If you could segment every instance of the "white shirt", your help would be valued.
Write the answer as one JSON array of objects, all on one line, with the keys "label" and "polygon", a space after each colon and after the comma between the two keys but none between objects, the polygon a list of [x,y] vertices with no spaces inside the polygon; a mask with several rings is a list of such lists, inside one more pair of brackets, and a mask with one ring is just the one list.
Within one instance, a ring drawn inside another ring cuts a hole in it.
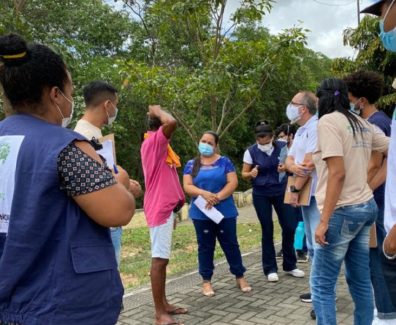
[{"label": "white shirt", "polygon": [[[248,149],[244,152],[243,162],[250,165],[253,165],[253,160],[250,153]],[[274,147],[272,147],[272,149],[268,152],[263,152],[265,153],[269,156],[271,156],[274,149]]]},{"label": "white shirt", "polygon": [[384,220],[384,224],[387,234],[396,223],[396,108],[393,114],[391,130],[391,137],[388,151],[387,168],[387,173],[385,193],[385,201]]},{"label": "white shirt", "polygon": [[[317,143],[317,134],[318,116],[314,115],[302,126],[298,129],[296,133],[291,147],[288,153],[288,156],[292,156],[296,164],[302,164],[304,160],[305,155],[316,151]],[[313,196],[315,193],[317,182],[317,174],[315,169],[311,174],[313,182],[312,181],[311,195]]]},{"label": "white shirt", "polygon": [[102,133],[100,128],[97,127],[91,123],[86,120],[82,119],[80,119],[77,123],[75,128],[74,129],[75,132],[79,133],[87,138],[88,140],[92,140],[92,138],[94,138],[98,139],[102,137]]}]

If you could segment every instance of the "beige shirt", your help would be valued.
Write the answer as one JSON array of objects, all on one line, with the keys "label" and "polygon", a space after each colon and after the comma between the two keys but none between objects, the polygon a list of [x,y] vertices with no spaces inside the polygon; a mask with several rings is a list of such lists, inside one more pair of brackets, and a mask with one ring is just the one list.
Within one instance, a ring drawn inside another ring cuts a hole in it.
[{"label": "beige shirt", "polygon": [[84,136],[89,140],[93,140],[91,139],[94,138],[98,139],[102,137],[102,134],[101,129],[92,124],[86,120],[82,119],[80,119],[77,123],[75,128],[74,129],[75,132],[79,133]]},{"label": "beige shirt", "polygon": [[389,142],[389,138],[385,136],[383,132],[379,132],[373,125],[358,117],[363,126],[363,133],[357,130],[354,138],[351,126],[347,118],[342,113],[334,112],[320,118],[318,125],[318,136],[317,149],[314,153],[313,157],[318,175],[318,184],[316,192],[316,198],[319,210],[322,212],[326,195],[328,172],[327,164],[324,159],[331,157],[343,157],[345,170],[345,178],[342,190],[336,206],[338,207],[363,203],[371,199],[373,194],[367,183],[367,177],[368,165],[372,151],[378,151],[383,152],[387,150]]}]

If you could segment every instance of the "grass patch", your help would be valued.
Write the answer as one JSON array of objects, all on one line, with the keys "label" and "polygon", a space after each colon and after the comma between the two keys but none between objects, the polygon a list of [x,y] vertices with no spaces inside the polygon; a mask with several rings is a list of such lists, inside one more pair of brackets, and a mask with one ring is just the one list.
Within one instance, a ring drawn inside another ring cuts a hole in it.
[{"label": "grass patch", "polygon": [[[149,231],[147,227],[141,227],[132,229],[124,229],[122,239],[121,264],[120,266],[123,283],[126,288],[131,288],[149,283],[150,279],[149,274],[151,262]],[[168,267],[167,274],[172,275],[181,274],[198,268],[197,255],[197,248],[196,237],[194,227],[191,223],[184,223],[177,226],[173,234],[172,249],[172,253]],[[261,229],[258,223],[237,224],[238,238],[242,253],[248,252],[261,246]],[[224,258],[224,254],[217,242],[216,247],[215,260],[219,260]],[[275,220],[274,225],[275,240],[278,241],[280,232],[278,222]]]}]

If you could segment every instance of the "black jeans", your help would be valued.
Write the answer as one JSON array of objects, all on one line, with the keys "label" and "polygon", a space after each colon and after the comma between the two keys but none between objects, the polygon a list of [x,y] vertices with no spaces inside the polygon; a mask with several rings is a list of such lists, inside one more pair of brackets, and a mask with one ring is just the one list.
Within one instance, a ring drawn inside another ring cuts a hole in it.
[{"label": "black jeans", "polygon": [[282,242],[283,264],[283,271],[290,271],[296,268],[296,256],[294,248],[294,236],[297,223],[295,212],[291,206],[283,203],[284,195],[272,196],[264,196],[253,194],[253,203],[261,225],[262,233],[262,263],[264,274],[267,275],[270,273],[277,272],[278,269],[276,260],[273,236],[274,231],[272,215],[272,207],[274,207],[277,214],[280,225],[282,229]]},{"label": "black jeans", "polygon": [[384,278],[387,285],[388,292],[393,305],[394,306],[396,306],[396,259],[392,260],[387,259],[384,255],[382,251],[381,253],[382,261],[382,269]]},{"label": "black jeans", "polygon": [[230,267],[230,272],[237,278],[243,277],[246,270],[242,263],[242,259],[237,237],[236,218],[225,218],[218,224],[210,220],[193,220],[194,225],[197,237],[198,247],[199,275],[200,274],[204,280],[210,281],[213,275],[214,265],[213,261],[216,242],[216,237],[219,241],[220,245],[224,252]]}]

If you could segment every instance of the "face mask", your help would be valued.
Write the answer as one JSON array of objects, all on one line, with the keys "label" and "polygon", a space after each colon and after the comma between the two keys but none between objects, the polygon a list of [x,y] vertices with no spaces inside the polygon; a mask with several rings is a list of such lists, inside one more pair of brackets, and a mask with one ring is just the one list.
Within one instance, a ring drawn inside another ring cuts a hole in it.
[{"label": "face mask", "polygon": [[298,107],[290,103],[287,107],[286,112],[286,114],[289,120],[293,123],[297,122],[301,117],[300,116]]},{"label": "face mask", "polygon": [[391,1],[393,2],[389,5],[387,12],[385,14],[384,19],[380,21],[380,37],[384,47],[388,50],[392,52],[396,52],[396,27],[392,30],[385,32],[384,27],[384,22],[387,17],[389,12],[395,1]]},{"label": "face mask", "polygon": [[389,51],[394,52],[396,52],[396,28],[387,32],[384,31],[384,20],[381,20],[380,23],[380,37],[384,47]]},{"label": "face mask", "polygon": [[213,155],[214,151],[214,149],[211,145],[204,143],[199,143],[199,144],[198,148],[201,155],[205,156],[209,156]]},{"label": "face mask", "polygon": [[288,142],[287,139],[281,138],[280,137],[277,141],[279,142],[286,143]]},{"label": "face mask", "polygon": [[119,108],[115,107],[115,112],[114,116],[112,116],[110,117],[106,109],[106,112],[108,119],[107,125],[110,125],[108,126],[112,125],[116,118],[118,113],[118,109]]},{"label": "face mask", "polygon": [[70,123],[72,119],[74,112],[74,101],[73,101],[69,99],[64,95],[62,91],[60,91],[60,92],[65,99],[70,103],[71,103],[71,112],[69,117],[64,117],[62,112],[58,105],[56,103],[56,106],[59,112],[62,117],[62,127],[66,128]]},{"label": "face mask", "polygon": [[264,145],[258,144],[258,146],[259,150],[263,152],[267,152],[266,153],[271,151],[273,148],[273,147],[272,143],[269,143]]},{"label": "face mask", "polygon": [[361,110],[358,106],[357,104],[351,103],[350,104],[350,111],[354,112],[355,114],[360,115]]}]

